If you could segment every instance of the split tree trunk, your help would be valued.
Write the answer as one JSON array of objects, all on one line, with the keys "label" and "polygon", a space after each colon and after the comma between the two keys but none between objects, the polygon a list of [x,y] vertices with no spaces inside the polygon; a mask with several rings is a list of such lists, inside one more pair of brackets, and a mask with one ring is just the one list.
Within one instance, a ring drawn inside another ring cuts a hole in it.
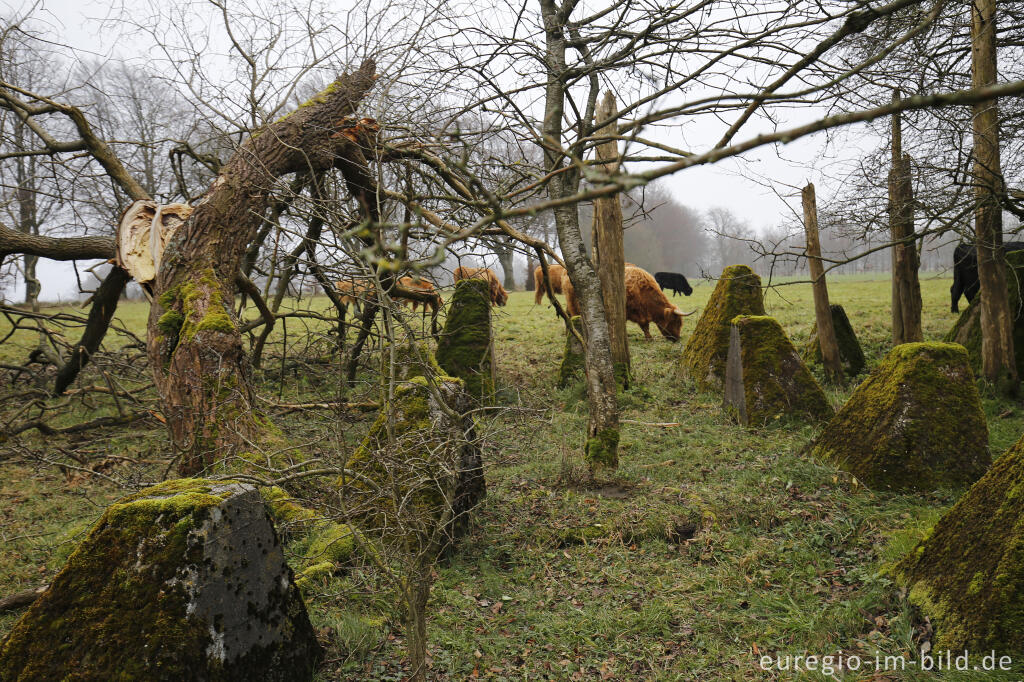
[{"label": "split tree trunk", "polygon": [[[595,262],[600,280],[605,312],[609,328],[611,355],[616,374],[625,386],[629,385],[630,357],[626,332],[626,294],[624,276],[623,218],[620,200],[618,194],[594,200],[593,239]],[[596,159],[603,164],[604,171],[610,175],[616,173],[620,162],[617,142],[610,140],[596,146]],[[611,119],[616,113],[615,99],[610,90],[606,92],[595,114],[596,122]],[[597,136],[611,136],[616,132],[614,123],[610,123],[596,132]]]},{"label": "split tree trunk", "polygon": [[813,184],[809,183],[802,191],[802,199],[806,238],[806,250],[813,287],[816,323],[826,376],[830,382],[840,385],[844,385],[844,375],[831,313],[820,247],[815,191]]},{"label": "split tree trunk", "polygon": [[[1003,244],[1000,198],[1004,191],[1000,162],[997,99],[973,104],[975,220],[975,231],[981,304],[982,374],[1003,393],[1016,394],[1018,381],[1013,340],[1013,318],[1009,305]],[[996,82],[996,0],[976,0],[970,4],[972,45],[972,84],[974,88],[988,87]]]},{"label": "split tree trunk", "polygon": [[[918,274],[919,262],[914,234],[913,199],[910,156],[902,153],[901,134],[901,116],[897,112],[892,119],[892,166],[888,177],[889,194],[890,228],[892,245],[892,324],[894,345],[923,341],[921,317],[922,313],[922,303]],[[894,102],[899,100],[898,90],[894,95]]]},{"label": "split tree trunk", "polygon": [[347,118],[374,82],[374,63],[367,59],[356,73],[344,76],[293,113],[253,134],[225,165],[187,221],[176,231],[162,258],[154,292],[156,299],[150,310],[148,346],[150,363],[174,447],[180,453],[179,472],[190,476],[260,440],[262,432],[253,399],[248,359],[244,353],[234,307],[235,283],[247,246],[256,234],[268,205],[270,189],[278,178],[296,172],[320,172],[340,165],[346,156],[352,156],[360,126]]}]

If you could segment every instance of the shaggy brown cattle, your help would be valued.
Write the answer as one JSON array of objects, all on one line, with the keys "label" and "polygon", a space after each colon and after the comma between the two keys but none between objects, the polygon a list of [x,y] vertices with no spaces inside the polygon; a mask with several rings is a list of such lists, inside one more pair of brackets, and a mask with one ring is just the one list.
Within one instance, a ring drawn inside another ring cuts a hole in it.
[{"label": "shaggy brown cattle", "polygon": [[507,303],[508,298],[508,294],[498,279],[493,271],[488,268],[472,268],[460,266],[454,270],[454,281],[457,282],[464,279],[483,279],[488,281],[490,290],[490,299],[492,304],[503,306]]},{"label": "shaggy brown cattle", "polygon": [[[626,319],[639,325],[648,341],[653,338],[649,331],[649,323],[654,322],[664,337],[673,342],[679,341],[683,318],[694,313],[684,313],[668,300],[650,273],[638,267],[628,265],[625,269],[626,303]],[[567,274],[562,279],[562,287],[567,299],[567,311],[570,316],[579,315],[579,306],[571,282]]]},{"label": "shaggy brown cattle", "polygon": [[367,280],[349,280],[347,281],[336,281],[335,285],[340,294],[340,302],[344,305],[349,306],[354,304],[358,308],[374,293],[375,289],[374,285]]},{"label": "shaggy brown cattle", "polygon": [[[561,284],[563,275],[565,274],[565,268],[557,264],[549,264],[548,269],[552,291],[555,294],[559,294],[564,293]],[[543,278],[543,271],[542,267],[538,265],[534,271],[535,287],[535,304],[540,304],[546,293]]]},{"label": "shaggy brown cattle", "polygon": [[[429,293],[435,293],[435,288],[432,283],[424,279],[416,277],[407,276],[399,279],[398,283],[401,287],[412,290],[419,290]],[[429,307],[432,312],[436,312],[439,306],[440,297],[435,295],[435,299],[428,302],[422,302],[424,306],[424,312]],[[412,310],[414,313],[421,302],[416,300],[412,300]]]}]

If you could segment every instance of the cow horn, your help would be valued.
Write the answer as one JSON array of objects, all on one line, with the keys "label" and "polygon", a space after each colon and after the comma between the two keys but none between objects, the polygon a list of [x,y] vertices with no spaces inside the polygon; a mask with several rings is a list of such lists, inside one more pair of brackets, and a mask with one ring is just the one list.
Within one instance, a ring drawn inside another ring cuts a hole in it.
[{"label": "cow horn", "polygon": [[681,309],[675,308],[675,314],[680,315],[678,316],[685,317],[690,316],[696,313],[697,311],[696,309],[688,313],[685,313],[680,310]]}]

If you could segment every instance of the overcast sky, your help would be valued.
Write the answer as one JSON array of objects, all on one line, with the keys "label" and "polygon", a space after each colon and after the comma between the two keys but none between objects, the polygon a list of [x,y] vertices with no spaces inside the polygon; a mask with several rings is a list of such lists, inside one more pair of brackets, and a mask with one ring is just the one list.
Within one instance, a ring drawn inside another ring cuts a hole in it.
[{"label": "overcast sky", "polygon": [[[856,139],[859,147],[878,143],[874,138],[865,139],[848,131],[837,136],[847,144],[827,144],[823,135],[804,138],[784,147],[765,147],[738,159],[728,159],[715,165],[691,168],[663,180],[677,202],[699,211],[725,206],[758,231],[792,220],[799,207],[799,188],[811,180],[817,185],[819,201],[830,196],[830,186],[822,171],[857,155],[849,140]],[[145,46],[101,26],[101,21],[122,12],[121,4],[104,0],[44,0],[34,16],[51,28],[53,41],[71,46],[83,57],[145,59]],[[45,300],[77,298],[77,287],[70,265],[42,260],[39,267]],[[650,136],[671,135],[675,144],[683,143],[699,149],[721,136],[722,124],[708,120],[680,126],[681,130],[655,131]],[[8,0],[0,0],[4,14],[22,13],[34,3]],[[802,111],[781,123],[787,127],[818,116],[820,111]],[[744,139],[766,130],[766,124],[752,120],[739,136]],[[22,293],[8,291],[8,298],[17,299]],[[90,287],[87,275],[83,282]]]}]

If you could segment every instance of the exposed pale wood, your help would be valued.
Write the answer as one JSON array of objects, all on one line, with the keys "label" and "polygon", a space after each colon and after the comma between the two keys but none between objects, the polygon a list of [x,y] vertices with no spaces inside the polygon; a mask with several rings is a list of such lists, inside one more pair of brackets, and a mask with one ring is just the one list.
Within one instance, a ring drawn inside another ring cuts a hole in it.
[{"label": "exposed pale wood", "polygon": [[[626,296],[624,276],[623,218],[620,198],[618,194],[594,200],[593,235],[594,260],[600,280],[605,311],[608,322],[612,359],[613,363],[625,369],[624,378],[627,384],[630,359],[626,329]],[[613,138],[598,145],[595,151],[596,157],[605,173],[612,175],[616,173],[620,162],[617,142]],[[611,92],[606,91],[596,111],[595,117],[596,121],[611,120],[616,112],[616,102]],[[596,132],[597,137],[615,135],[615,123],[610,123]]]},{"label": "exposed pale wood", "polygon": [[845,382],[837,342],[832,320],[820,247],[816,202],[814,185],[809,183],[802,191],[802,199],[806,239],[806,250],[813,287],[816,322],[826,376],[831,382],[841,385]]}]

